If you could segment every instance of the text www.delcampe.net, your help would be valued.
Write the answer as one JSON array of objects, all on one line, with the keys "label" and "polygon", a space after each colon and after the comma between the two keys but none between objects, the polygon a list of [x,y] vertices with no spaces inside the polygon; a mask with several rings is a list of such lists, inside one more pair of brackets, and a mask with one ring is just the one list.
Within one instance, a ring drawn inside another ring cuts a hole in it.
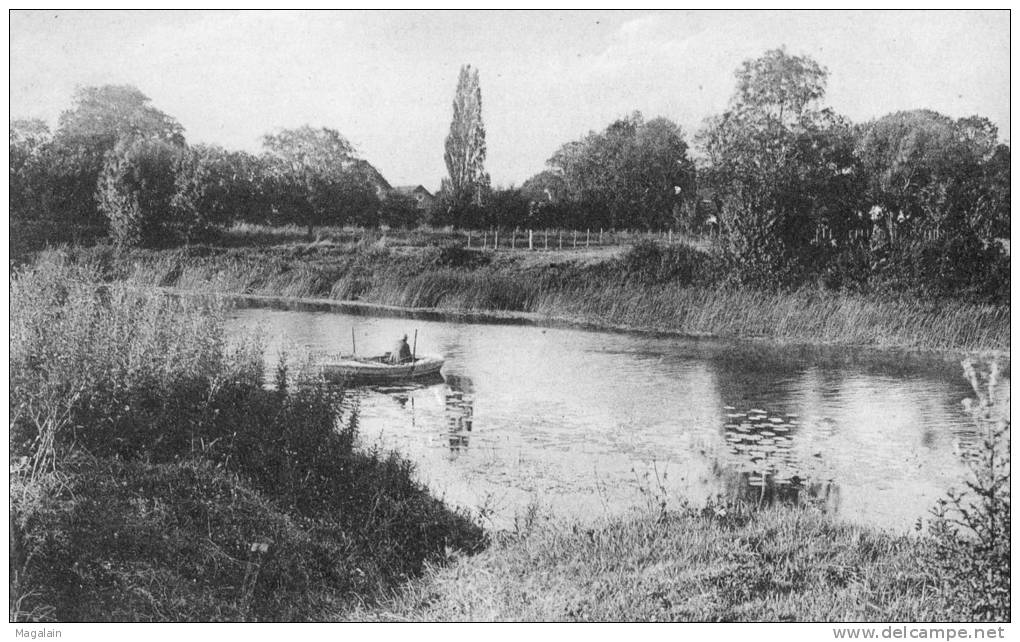
[{"label": "text www.delcampe.net", "polygon": [[944,640],[965,639],[1005,639],[1005,627],[924,626],[891,625],[880,629],[873,627],[839,627],[833,629],[833,638],[840,639],[938,639]]}]

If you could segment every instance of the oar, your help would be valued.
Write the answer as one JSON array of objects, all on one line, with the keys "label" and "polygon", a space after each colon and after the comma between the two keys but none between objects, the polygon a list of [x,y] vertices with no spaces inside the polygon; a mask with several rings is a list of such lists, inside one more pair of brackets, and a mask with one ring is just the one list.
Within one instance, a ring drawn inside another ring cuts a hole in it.
[{"label": "oar", "polygon": [[418,330],[415,328],[412,351],[412,364],[410,374],[413,375],[413,373],[416,361],[416,346]]}]

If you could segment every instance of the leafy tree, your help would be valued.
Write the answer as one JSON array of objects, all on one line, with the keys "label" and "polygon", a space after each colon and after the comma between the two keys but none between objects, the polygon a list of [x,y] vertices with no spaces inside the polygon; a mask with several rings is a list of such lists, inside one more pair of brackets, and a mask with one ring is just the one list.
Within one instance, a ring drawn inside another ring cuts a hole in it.
[{"label": "leafy tree", "polygon": [[37,217],[43,205],[46,178],[47,150],[52,138],[48,127],[42,120],[15,120],[10,123],[9,138],[9,165],[10,213],[13,218]]},{"label": "leafy tree", "polygon": [[965,223],[972,229],[983,229],[986,237],[992,236],[992,227],[1002,227],[994,221],[1002,216],[1008,195],[998,190],[987,191],[1001,174],[1003,154],[1008,161],[1008,150],[996,147],[997,130],[988,120],[976,116],[955,121],[929,109],[892,113],[862,127],[856,150],[868,178],[867,195],[869,203],[880,208],[885,215],[890,235],[926,229],[952,227]]},{"label": "leafy tree", "polygon": [[421,222],[422,212],[418,207],[416,199],[411,196],[397,192],[391,192],[381,203],[378,221],[389,226],[407,228],[412,227]]},{"label": "leafy tree", "polygon": [[189,222],[177,220],[174,200],[177,190],[175,170],[181,162],[182,148],[160,139],[122,139],[107,157],[99,182],[97,196],[100,210],[109,220],[111,234],[117,244],[132,247],[161,245],[171,240],[173,232]]},{"label": "leafy tree", "polygon": [[266,224],[272,220],[272,210],[268,192],[265,164],[260,157],[243,151],[231,152],[217,146],[200,145],[192,147],[177,176],[178,200],[182,207],[192,208],[201,227],[212,225],[226,226],[239,221]]},{"label": "leafy tree", "polygon": [[693,196],[694,165],[687,155],[687,146],[680,126],[662,117],[646,122],[639,111],[629,117],[614,122],[602,133],[591,132],[584,139],[566,144],[547,162],[561,177],[568,199],[584,204],[589,213],[588,225],[637,226],[647,229],[659,229],[672,225],[685,196]]},{"label": "leafy tree", "polygon": [[458,198],[448,187],[444,182],[444,186],[437,194],[433,205],[427,216],[428,224],[436,226],[450,226],[464,228],[477,228],[485,224],[485,214],[483,206],[474,201],[464,201]]},{"label": "leafy tree", "polygon": [[50,168],[50,184],[52,208],[77,220],[97,220],[99,214],[95,195],[100,174],[103,170],[106,157],[120,142],[144,139],[154,139],[178,146],[184,146],[183,128],[175,119],[150,105],[150,99],[133,86],[107,86],[79,88],[75,93],[73,107],[60,115],[53,141]]},{"label": "leafy tree", "polygon": [[737,86],[728,111],[709,120],[698,138],[706,158],[702,181],[718,195],[721,219],[729,254],[740,280],[771,286],[795,282],[805,276],[819,252],[812,242],[820,222],[843,230],[856,224],[857,217],[853,139],[850,123],[830,110],[817,107],[817,103],[824,94],[827,72],[810,58],[790,55],[781,49],[766,52],[762,57],[744,62],[736,72]]},{"label": "leafy tree", "polygon": [[985,199],[987,216],[982,216],[981,220],[974,220],[973,223],[977,228],[986,222],[987,228],[982,230],[981,234],[983,238],[1009,239],[1011,232],[1010,202],[1011,176],[1011,151],[1009,146],[1004,144],[998,144],[991,156],[983,165],[983,177],[982,184],[986,192],[980,196]]},{"label": "leafy tree", "polygon": [[453,116],[449,133],[446,139],[444,159],[449,173],[449,179],[443,181],[442,191],[448,192],[454,207],[471,203],[480,204],[489,184],[489,177],[484,168],[486,154],[485,131],[481,111],[481,94],[478,71],[465,64],[461,68],[453,104]]},{"label": "leafy tree", "polygon": [[562,173],[551,170],[544,170],[529,178],[522,184],[520,189],[523,195],[531,201],[542,203],[555,203],[567,199],[565,182]]},{"label": "leafy tree", "polygon": [[355,157],[355,148],[339,132],[326,128],[316,129],[306,126],[265,136],[263,140],[269,192],[277,215],[288,221],[306,225],[311,237],[313,225],[373,222],[379,204],[376,187],[382,179],[369,164]]},{"label": "leafy tree", "polygon": [[527,227],[529,222],[529,201],[520,190],[512,186],[504,189],[495,189],[491,191],[485,206],[485,224],[489,226],[508,228],[522,226]]},{"label": "leafy tree", "polygon": [[339,176],[354,157],[355,150],[352,144],[336,130],[325,128],[316,129],[306,125],[295,129],[284,129],[277,133],[264,136],[263,143],[267,155],[287,166],[295,173],[307,176]]},{"label": "leafy tree", "polygon": [[997,144],[997,130],[986,118],[972,117],[956,120],[926,109],[891,113],[860,128],[856,150],[867,179],[865,194],[884,243],[873,243],[877,275],[886,286],[932,296],[959,296],[969,294],[983,298],[1008,299],[1008,260],[997,241],[1009,232],[1009,147]]}]

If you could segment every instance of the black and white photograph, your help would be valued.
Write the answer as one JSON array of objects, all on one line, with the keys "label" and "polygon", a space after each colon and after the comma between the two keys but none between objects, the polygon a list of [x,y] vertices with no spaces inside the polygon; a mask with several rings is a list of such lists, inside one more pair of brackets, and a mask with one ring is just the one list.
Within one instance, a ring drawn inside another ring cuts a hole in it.
[{"label": "black and white photograph", "polygon": [[[1011,10],[895,10],[275,10],[11,9],[9,19],[9,638],[136,641],[150,630],[202,639],[301,634],[302,628],[202,627],[206,623],[356,623],[359,637],[401,622],[395,634],[438,634],[435,623],[687,622],[653,632],[673,640],[730,635],[771,639],[1001,639],[1010,637]],[[352,629],[330,628],[316,636],[340,639]],[[452,627],[472,640],[489,629]]]}]

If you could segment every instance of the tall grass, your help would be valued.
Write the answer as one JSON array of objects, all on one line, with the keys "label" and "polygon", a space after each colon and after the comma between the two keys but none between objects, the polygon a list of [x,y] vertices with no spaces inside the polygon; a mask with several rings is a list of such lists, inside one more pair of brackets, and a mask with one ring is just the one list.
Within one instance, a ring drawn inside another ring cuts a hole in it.
[{"label": "tall grass", "polygon": [[580,285],[547,293],[533,311],[546,315],[573,317],[590,322],[676,332],[811,343],[889,347],[912,347],[937,350],[1009,349],[1009,308],[962,303],[868,298],[864,296],[811,291],[771,292],[728,288],[682,287],[639,288],[626,283],[600,283]]},{"label": "tall grass", "polygon": [[226,380],[245,380],[256,386],[261,375],[261,356],[257,345],[250,343],[226,347],[222,327],[222,309],[215,303],[160,294],[141,293],[118,286],[96,287],[99,277],[96,265],[49,261],[13,274],[11,282],[11,450],[29,456],[34,473],[55,468],[57,447],[72,447],[75,443],[94,446],[115,439],[125,439],[120,422],[137,419],[130,406],[130,400],[143,392],[154,393],[184,388],[201,381],[214,390]]},{"label": "tall grass", "polygon": [[[692,263],[656,267],[651,276],[617,259],[593,265],[524,262],[479,251],[429,248],[408,252],[376,244],[345,248],[311,244],[268,250],[251,249],[142,252],[115,256],[110,250],[105,257],[106,277],[140,285],[172,286],[187,291],[351,300],[384,305],[457,311],[523,312],[544,317],[604,326],[792,342],[950,350],[1009,349],[1009,307],[955,301],[881,297],[813,290],[778,292],[703,284]],[[74,253],[92,260],[103,252],[83,250]]]},{"label": "tall grass", "polygon": [[11,521],[12,535],[11,618],[18,620],[288,620],[333,618],[354,603],[374,598],[455,550],[475,550],[484,543],[481,531],[467,517],[448,509],[415,481],[410,463],[396,456],[358,447],[356,413],[343,425],[338,420],[343,391],[306,382],[290,382],[282,369],[274,391],[262,386],[263,356],[257,340],[228,344],[224,338],[221,307],[204,300],[140,291],[118,282],[97,288],[98,262],[69,263],[53,257],[13,274],[11,286]]}]

